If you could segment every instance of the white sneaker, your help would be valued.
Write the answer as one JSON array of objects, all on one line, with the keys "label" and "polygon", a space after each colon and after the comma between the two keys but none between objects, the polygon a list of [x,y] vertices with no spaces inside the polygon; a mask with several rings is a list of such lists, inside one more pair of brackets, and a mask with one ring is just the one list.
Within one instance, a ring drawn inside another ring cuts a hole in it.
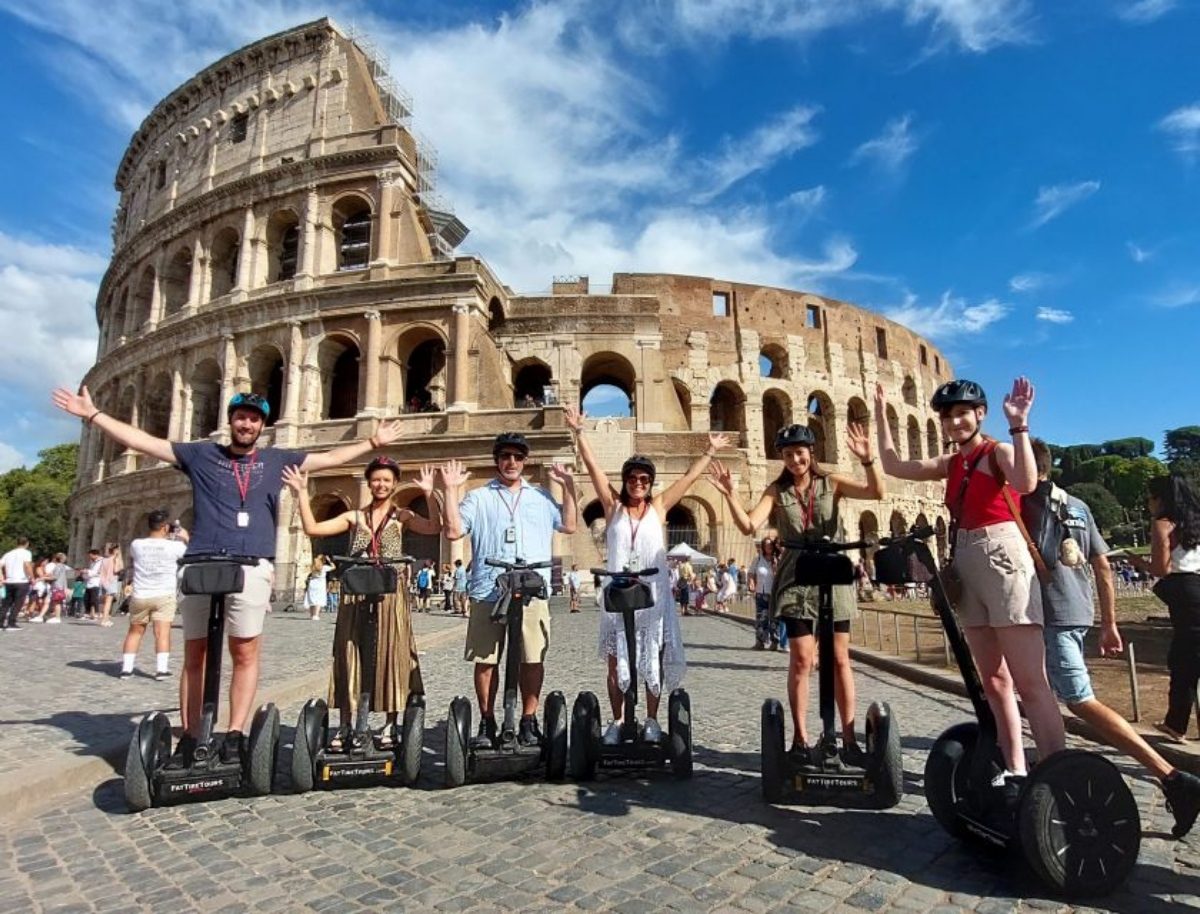
[{"label": "white sneaker", "polygon": [[61,618],[58,617],[55,617],[45,620],[45,624],[61,624]]},{"label": "white sneaker", "polygon": [[38,624],[46,622],[42,617],[38,616],[37,617],[33,617],[28,620],[28,622]]},{"label": "white sneaker", "polygon": [[647,718],[644,724],[643,733],[643,738],[645,742],[652,743],[656,743],[660,741],[663,735],[659,723],[654,718]]},{"label": "white sneaker", "polygon": [[602,744],[608,746],[614,746],[619,745],[620,741],[621,721],[613,720],[608,726],[605,731],[602,738]]}]

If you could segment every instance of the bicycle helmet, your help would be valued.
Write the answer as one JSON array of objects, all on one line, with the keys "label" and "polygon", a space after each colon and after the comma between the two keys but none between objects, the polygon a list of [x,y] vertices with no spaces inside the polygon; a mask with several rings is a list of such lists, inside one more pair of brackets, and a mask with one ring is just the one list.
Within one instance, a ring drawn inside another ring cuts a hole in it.
[{"label": "bicycle helmet", "polygon": [[974,381],[959,379],[955,379],[940,386],[935,392],[930,402],[931,408],[939,413],[959,404],[987,407],[987,397],[982,387]]},{"label": "bicycle helmet", "polygon": [[494,459],[498,457],[502,449],[507,448],[511,448],[519,451],[526,457],[529,453],[530,449],[525,436],[519,433],[506,432],[499,435],[495,438],[492,451]]},{"label": "bicycle helmet", "polygon": [[242,408],[248,408],[258,411],[262,416],[264,421],[270,417],[270,405],[266,398],[257,394],[239,392],[232,396],[227,407],[227,417],[231,417],[235,409]]},{"label": "bicycle helmet", "polygon": [[364,478],[369,479],[372,473],[380,469],[389,469],[397,480],[401,477],[401,472],[399,464],[391,458],[383,455],[380,455],[373,458],[367,465],[364,471]]},{"label": "bicycle helmet", "polygon": [[640,469],[646,472],[651,478],[652,483],[656,476],[656,470],[655,465],[649,457],[641,454],[634,454],[624,462],[621,471],[621,478],[623,479],[629,475],[631,471]]},{"label": "bicycle helmet", "polygon": [[776,435],[774,444],[777,451],[781,451],[787,447],[803,446],[811,448],[815,446],[816,440],[815,436],[811,429],[803,425],[794,424],[780,429]]}]

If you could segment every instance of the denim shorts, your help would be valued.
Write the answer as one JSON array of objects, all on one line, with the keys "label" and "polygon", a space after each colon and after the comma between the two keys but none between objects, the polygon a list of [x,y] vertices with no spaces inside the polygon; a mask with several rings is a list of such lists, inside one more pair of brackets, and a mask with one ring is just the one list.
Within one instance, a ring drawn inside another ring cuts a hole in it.
[{"label": "denim shorts", "polygon": [[1084,661],[1084,640],[1090,626],[1065,626],[1047,625],[1043,628],[1046,651],[1046,670],[1051,687],[1058,698],[1066,704],[1077,704],[1094,698],[1089,672]]}]

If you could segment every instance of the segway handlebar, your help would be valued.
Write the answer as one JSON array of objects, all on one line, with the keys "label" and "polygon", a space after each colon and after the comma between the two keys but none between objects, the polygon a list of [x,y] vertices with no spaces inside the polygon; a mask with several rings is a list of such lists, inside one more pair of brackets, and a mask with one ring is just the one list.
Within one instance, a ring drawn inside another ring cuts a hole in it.
[{"label": "segway handlebar", "polygon": [[780,544],[783,548],[802,552],[826,554],[850,551],[856,549],[873,548],[879,542],[870,536],[862,540],[849,542],[837,542],[827,539],[806,539],[784,540]]},{"label": "segway handlebar", "polygon": [[518,571],[533,570],[552,567],[554,560],[548,560],[529,563],[519,559],[514,562],[506,562],[498,559],[490,558],[484,559],[484,564],[489,566],[500,568],[506,571]]},{"label": "segway handlebar", "polygon": [[366,555],[354,556],[333,555],[329,557],[333,562],[350,565],[401,565],[413,563],[417,560],[412,556],[404,555],[394,558],[371,557]]},{"label": "segway handlebar", "polygon": [[636,571],[628,570],[614,571],[602,568],[594,568],[590,569],[590,573],[594,576],[599,577],[603,577],[626,578],[624,579],[647,577],[653,576],[658,574],[660,569],[655,567]]},{"label": "segway handlebar", "polygon": [[229,562],[249,566],[255,566],[262,560],[258,557],[235,555],[230,555],[219,553],[205,553],[203,554],[186,555],[177,560],[177,565],[181,567],[200,564],[223,562]]},{"label": "segway handlebar", "polygon": [[909,532],[898,536],[884,537],[878,539],[878,545],[883,546],[896,545],[900,545],[928,539],[934,535],[935,531],[931,525],[924,525],[912,528]]}]

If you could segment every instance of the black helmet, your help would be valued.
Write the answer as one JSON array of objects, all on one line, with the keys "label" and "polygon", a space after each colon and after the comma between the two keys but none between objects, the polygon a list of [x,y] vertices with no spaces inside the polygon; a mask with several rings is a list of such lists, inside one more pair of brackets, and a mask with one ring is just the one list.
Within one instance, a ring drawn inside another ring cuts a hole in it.
[{"label": "black helmet", "polygon": [[987,397],[982,387],[974,381],[959,379],[955,379],[940,386],[935,392],[930,402],[931,408],[939,413],[958,404],[987,407]]},{"label": "black helmet", "polygon": [[258,411],[263,417],[264,421],[270,417],[270,406],[268,401],[265,397],[252,393],[243,393],[239,392],[232,396],[227,406],[227,417],[231,417],[235,409],[242,408],[248,408]]},{"label": "black helmet", "polygon": [[774,444],[777,451],[781,451],[787,447],[802,446],[811,448],[815,446],[816,440],[815,436],[811,429],[803,425],[794,424],[780,429],[776,434]]},{"label": "black helmet", "polygon": [[401,470],[399,464],[391,458],[383,455],[380,455],[373,458],[367,465],[364,471],[364,478],[369,479],[372,473],[380,469],[386,469],[391,470],[396,480],[400,480]]},{"label": "black helmet", "polygon": [[530,450],[528,443],[524,435],[518,433],[506,432],[499,435],[495,438],[492,451],[495,460],[503,448],[510,448],[518,450],[526,457]]},{"label": "black helmet", "polygon": [[648,456],[640,454],[634,454],[624,462],[621,471],[621,478],[623,479],[629,475],[631,471],[639,469],[644,470],[651,478],[652,483],[656,476],[656,468],[654,463]]}]

